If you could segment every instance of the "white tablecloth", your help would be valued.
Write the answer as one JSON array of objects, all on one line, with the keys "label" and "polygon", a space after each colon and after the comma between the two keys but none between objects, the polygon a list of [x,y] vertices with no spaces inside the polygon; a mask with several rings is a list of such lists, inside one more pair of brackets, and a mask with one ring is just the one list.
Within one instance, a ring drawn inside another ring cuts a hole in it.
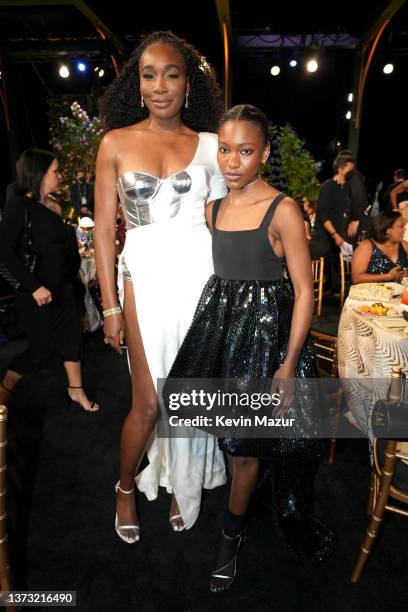
[{"label": "white tablecloth", "polygon": [[[348,298],[344,305],[340,320],[338,334],[338,369],[348,405],[356,423],[363,429],[371,435],[371,427],[370,422],[371,410],[376,400],[385,398],[389,387],[392,366],[401,366],[402,370],[408,372],[408,335],[403,332],[408,323],[401,322],[402,328],[389,327],[399,322],[382,319],[374,319],[358,313],[355,309],[362,303]],[[408,451],[408,445],[404,443],[400,448]]]}]

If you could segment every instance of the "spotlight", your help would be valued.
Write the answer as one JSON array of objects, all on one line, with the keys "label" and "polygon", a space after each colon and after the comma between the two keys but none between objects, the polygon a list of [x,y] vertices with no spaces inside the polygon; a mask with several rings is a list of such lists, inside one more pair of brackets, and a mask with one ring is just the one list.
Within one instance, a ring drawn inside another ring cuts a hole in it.
[{"label": "spotlight", "polygon": [[349,110],[347,111],[345,116],[347,120],[350,120],[351,118],[351,111]]},{"label": "spotlight", "polygon": [[104,74],[104,69],[100,69],[98,73],[99,78],[102,78],[103,77],[105,73]]},{"label": "spotlight", "polygon": [[297,61],[294,59],[292,59],[289,63],[290,67],[292,67],[292,68],[297,66]]},{"label": "spotlight", "polygon": [[61,78],[67,78],[70,76],[70,72],[67,66],[66,65],[62,65],[59,70],[59,74]]},{"label": "spotlight", "polygon": [[307,61],[306,67],[307,71],[313,73],[317,71],[319,67],[318,62],[314,59]]},{"label": "spotlight", "polygon": [[81,61],[77,63],[77,69],[81,72],[85,72],[87,68],[85,63]]},{"label": "spotlight", "polygon": [[273,65],[271,69],[271,75],[274,76],[278,76],[280,73],[280,67],[277,65]]},{"label": "spotlight", "polygon": [[353,93],[349,93],[348,96],[348,102],[350,102],[350,104],[353,100]]},{"label": "spotlight", "polygon": [[96,66],[94,69],[95,72],[98,72],[99,70],[99,66]]},{"label": "spotlight", "polygon": [[383,67],[383,73],[387,75],[392,73],[394,69],[394,65],[391,63],[387,64]]}]

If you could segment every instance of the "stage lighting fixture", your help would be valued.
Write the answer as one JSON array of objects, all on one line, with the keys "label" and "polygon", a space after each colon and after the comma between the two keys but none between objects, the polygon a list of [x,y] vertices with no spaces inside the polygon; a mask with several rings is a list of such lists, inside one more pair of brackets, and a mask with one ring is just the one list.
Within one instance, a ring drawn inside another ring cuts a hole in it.
[{"label": "stage lighting fixture", "polygon": [[104,75],[105,74],[104,69],[100,69],[98,73],[99,78],[102,78]]},{"label": "stage lighting fixture", "polygon": [[394,69],[394,65],[391,63],[387,63],[383,68],[383,73],[388,75],[392,73]]},{"label": "stage lighting fixture", "polygon": [[62,65],[59,69],[59,74],[61,78],[67,78],[70,76],[70,72],[67,66],[66,65]]},{"label": "stage lighting fixture", "polygon": [[313,73],[317,71],[319,67],[318,62],[314,59],[307,61],[306,67],[307,71]]},{"label": "stage lighting fixture", "polygon": [[296,67],[297,65],[297,61],[295,59],[291,59],[289,63],[290,67]]},{"label": "stage lighting fixture", "polygon": [[274,76],[278,76],[280,73],[280,67],[277,65],[273,65],[271,69],[271,75]]},{"label": "stage lighting fixture", "polygon": [[85,72],[87,68],[86,64],[83,62],[81,61],[77,63],[77,69],[81,72]]},{"label": "stage lighting fixture", "polygon": [[351,118],[351,112],[350,110],[346,112],[346,116],[345,114],[347,120],[350,120]]},{"label": "stage lighting fixture", "polygon": [[353,93],[349,93],[348,96],[348,102],[350,102],[350,104],[353,100]]}]

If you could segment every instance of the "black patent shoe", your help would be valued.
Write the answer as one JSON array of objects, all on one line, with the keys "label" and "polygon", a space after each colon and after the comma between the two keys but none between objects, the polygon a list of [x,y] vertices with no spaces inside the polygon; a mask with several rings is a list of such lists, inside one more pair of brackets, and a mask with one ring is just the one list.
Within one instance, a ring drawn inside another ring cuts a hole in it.
[{"label": "black patent shoe", "polygon": [[211,573],[210,582],[210,590],[213,592],[220,592],[229,588],[232,584],[235,578],[237,557],[239,549],[243,540],[243,533],[241,532],[234,538],[228,537],[222,530],[219,546],[216,565],[216,569]]},{"label": "black patent shoe", "polygon": [[299,559],[304,561],[319,562],[324,561],[332,555],[336,546],[336,539],[332,530],[320,520],[313,516],[307,513],[302,513],[301,516],[281,518],[279,522],[287,543],[289,547]]}]

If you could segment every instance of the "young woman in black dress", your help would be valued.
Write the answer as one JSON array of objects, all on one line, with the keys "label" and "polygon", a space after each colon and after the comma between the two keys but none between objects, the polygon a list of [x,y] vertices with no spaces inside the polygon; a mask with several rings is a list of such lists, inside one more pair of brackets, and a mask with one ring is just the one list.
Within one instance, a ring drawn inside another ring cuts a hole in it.
[{"label": "young woman in black dress", "polygon": [[[221,120],[218,136],[218,162],[229,190],[228,195],[209,204],[206,210],[207,223],[212,232],[213,254],[215,274],[210,278],[201,296],[193,322],[169,374],[169,379],[237,379],[251,381],[272,378],[272,390],[290,389],[294,378],[312,378],[317,376],[309,330],[313,311],[311,264],[302,215],[296,203],[259,178],[260,166],[267,160],[269,153],[268,131],[269,123],[262,111],[250,105],[239,105],[227,112]],[[220,448],[227,453],[232,475],[229,503],[220,538],[218,556],[209,586],[214,592],[226,590],[235,578],[237,554],[243,537],[247,512],[258,478],[261,460],[273,460],[278,497],[277,508],[280,524],[288,542],[296,554],[303,559],[322,560],[333,551],[334,538],[329,529],[307,512],[304,503],[304,485],[310,493],[320,452],[318,439],[240,438],[228,432],[219,442]],[[283,276],[282,259],[286,259],[290,280]]]},{"label": "young woman in black dress", "polygon": [[[99,405],[89,400],[82,386],[80,361],[81,333],[71,281],[70,242],[69,228],[63,222],[60,215],[47,206],[48,195],[57,190],[61,179],[56,158],[51,152],[35,149],[28,149],[21,156],[17,164],[17,194],[6,203],[0,229],[0,257],[10,272],[21,284],[14,297],[18,314],[27,335],[28,348],[13,359],[0,385],[0,402],[4,402],[21,377],[30,372],[55,351],[63,360],[68,379],[67,400],[89,412],[99,411]],[[33,273],[26,269],[18,255],[18,248],[25,226],[26,210],[30,226],[31,249],[38,257]]]}]

